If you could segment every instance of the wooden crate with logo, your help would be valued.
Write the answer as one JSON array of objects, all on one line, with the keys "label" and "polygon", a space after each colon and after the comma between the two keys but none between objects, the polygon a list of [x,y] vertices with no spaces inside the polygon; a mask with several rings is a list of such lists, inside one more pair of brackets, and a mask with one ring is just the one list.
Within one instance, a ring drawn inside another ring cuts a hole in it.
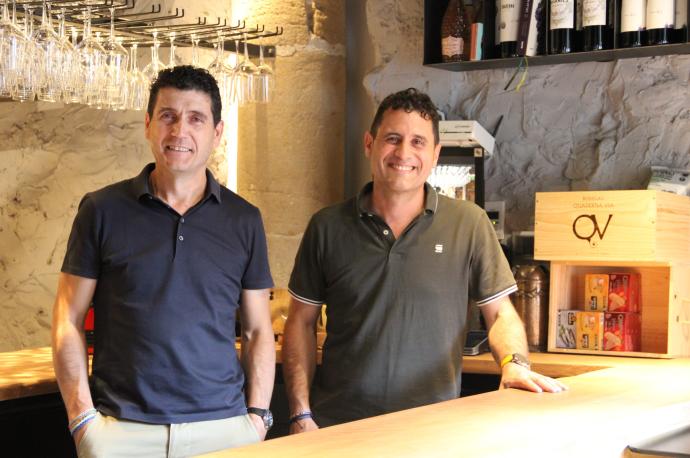
[{"label": "wooden crate with logo", "polygon": [[[652,190],[635,190],[631,191],[601,191],[537,193],[535,223],[535,259],[551,261],[548,350],[552,352],[654,357],[690,356],[690,198]],[[559,310],[583,310],[585,301],[584,292],[584,274],[602,274],[606,273],[635,273],[641,276],[640,294],[641,344],[640,351],[628,352],[560,348],[556,347],[557,317]]]}]

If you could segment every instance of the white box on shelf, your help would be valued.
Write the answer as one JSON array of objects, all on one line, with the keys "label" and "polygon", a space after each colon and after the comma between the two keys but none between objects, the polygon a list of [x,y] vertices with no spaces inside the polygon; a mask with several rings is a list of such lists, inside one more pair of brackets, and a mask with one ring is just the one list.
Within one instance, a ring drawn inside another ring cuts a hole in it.
[{"label": "white box on shelf", "polygon": [[440,121],[439,126],[440,142],[442,146],[471,147],[482,147],[485,151],[485,155],[488,156],[492,154],[494,149],[495,143],[494,137],[485,130],[477,121],[455,120],[451,121]]}]

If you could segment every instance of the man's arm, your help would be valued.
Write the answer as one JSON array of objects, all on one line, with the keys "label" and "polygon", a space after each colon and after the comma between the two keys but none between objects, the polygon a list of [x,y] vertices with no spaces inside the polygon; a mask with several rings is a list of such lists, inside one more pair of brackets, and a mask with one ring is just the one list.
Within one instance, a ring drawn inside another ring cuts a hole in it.
[{"label": "man's arm", "polygon": [[[505,356],[517,353],[527,356],[528,350],[525,329],[508,296],[505,296],[494,301],[485,304],[480,307],[489,331],[489,342],[494,358],[499,365]],[[502,368],[501,387],[506,388],[512,387],[537,392],[558,392],[568,388],[565,385],[554,379],[541,375],[515,363],[508,363]]]},{"label": "man's arm", "polygon": [[[93,408],[93,404],[88,381],[88,367],[87,350],[83,326],[84,320],[95,291],[97,280],[61,273],[59,277],[58,289],[53,311],[52,337],[53,365],[60,392],[64,402],[69,420],[73,419],[86,410]],[[75,433],[74,442],[78,443],[88,425]]]},{"label": "man's arm", "polygon": [[[321,311],[321,307],[305,303],[292,298],[286,324],[284,330],[283,353],[283,370],[290,410],[290,417],[310,410],[309,393],[316,366],[316,324]],[[290,433],[293,434],[318,429],[318,427],[312,418],[308,417],[297,421],[290,425]]]},{"label": "man's arm", "polygon": [[[246,398],[247,406],[265,409],[269,408],[273,389],[275,370],[275,349],[274,336],[270,318],[269,289],[241,291],[240,317],[242,328],[241,361],[246,380]],[[262,419],[253,413],[249,416],[253,420],[261,438],[265,437],[266,431]]]}]

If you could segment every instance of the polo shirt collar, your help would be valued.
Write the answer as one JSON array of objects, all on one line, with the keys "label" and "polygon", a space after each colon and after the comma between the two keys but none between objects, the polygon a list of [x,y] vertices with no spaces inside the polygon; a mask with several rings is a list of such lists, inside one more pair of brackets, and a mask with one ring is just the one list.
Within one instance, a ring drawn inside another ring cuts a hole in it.
[{"label": "polo shirt collar", "polygon": [[[135,177],[133,182],[134,188],[137,198],[148,195],[153,195],[152,189],[150,187],[150,182],[149,178],[151,173],[155,168],[155,163],[148,163],[139,175]],[[211,170],[206,169],[206,173],[207,183],[203,199],[201,200],[206,200],[209,196],[213,196],[217,202],[221,203],[221,186],[210,171]]]},{"label": "polo shirt collar", "polygon": [[[356,198],[356,203],[359,216],[363,216],[369,214],[372,212],[370,207],[371,195],[373,191],[373,182],[369,182],[361,189]],[[425,182],[424,184],[425,196],[425,203],[424,214],[435,214],[438,207],[438,193],[430,184]]]}]

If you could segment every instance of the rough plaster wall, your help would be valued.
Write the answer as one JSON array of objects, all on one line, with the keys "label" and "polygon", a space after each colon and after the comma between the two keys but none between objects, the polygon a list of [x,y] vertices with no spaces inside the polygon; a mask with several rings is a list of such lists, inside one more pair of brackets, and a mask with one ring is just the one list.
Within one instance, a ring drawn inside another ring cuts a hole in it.
[{"label": "rough plaster wall", "polygon": [[240,109],[238,192],[261,209],[267,233],[272,273],[277,287],[286,287],[302,234],[311,215],[319,209],[342,199],[344,167],[345,86],[344,5],[342,1],[264,0],[248,2],[246,6],[249,16],[259,23],[284,26],[284,35],[269,40],[277,45],[277,57],[271,61],[277,76],[275,99],[267,105],[255,105]]},{"label": "rough plaster wall", "polygon": [[[143,112],[102,112],[80,105],[4,102],[0,106],[0,135],[2,139],[0,170],[0,323],[0,352],[49,345],[51,312],[59,272],[72,222],[80,199],[87,192],[135,175],[153,158],[143,135]],[[254,19],[267,25],[284,25],[286,30],[280,49],[285,55],[274,61],[279,82],[277,100],[268,107],[243,109],[240,125],[243,136],[240,146],[240,193],[262,208],[271,244],[271,261],[278,285],[284,284],[301,233],[311,212],[342,197],[342,113],[344,53],[342,46],[309,33],[304,2],[275,2]],[[202,1],[195,2],[164,1],[163,12],[184,6],[187,19],[202,15],[231,17],[230,2]],[[315,10],[316,29],[327,31],[331,25],[342,35],[345,17],[337,18],[337,1]],[[222,183],[227,179],[227,164],[220,147],[212,157],[210,167]],[[138,63],[141,68],[149,62],[149,49],[140,49]],[[211,51],[202,52],[202,64],[207,64],[214,58]],[[321,128],[321,118],[335,127],[333,131]],[[137,2],[138,9],[149,10],[151,2]],[[272,17],[279,4],[282,16],[278,22]],[[179,55],[189,59],[189,50],[179,49]],[[162,49],[161,59],[167,63],[167,49]],[[258,8],[271,2],[250,2]],[[292,245],[282,248],[283,237]],[[301,77],[304,68],[310,73],[308,78]],[[248,143],[247,152],[243,150],[242,142]],[[320,14],[333,10],[334,16]],[[269,122],[271,135],[265,134]]]},{"label": "rough plaster wall", "polygon": [[[366,17],[349,19],[366,21],[369,35],[374,47],[375,63],[360,79],[375,106],[390,92],[413,86],[428,92],[436,104],[453,119],[476,119],[490,132],[494,130],[500,116],[504,117],[496,137],[497,147],[493,157],[487,160],[487,200],[505,200],[507,212],[507,231],[529,229],[533,221],[535,191],[639,188],[645,186],[651,163],[688,168],[690,163],[690,91],[688,87],[690,56],[673,56],[624,60],[606,63],[587,63],[529,68],[527,83],[519,92],[503,90],[514,70],[499,70],[456,73],[423,67],[423,2],[416,0],[367,0]],[[367,174],[361,174],[358,185],[367,180]],[[350,155],[360,152],[349,150]]]}]

